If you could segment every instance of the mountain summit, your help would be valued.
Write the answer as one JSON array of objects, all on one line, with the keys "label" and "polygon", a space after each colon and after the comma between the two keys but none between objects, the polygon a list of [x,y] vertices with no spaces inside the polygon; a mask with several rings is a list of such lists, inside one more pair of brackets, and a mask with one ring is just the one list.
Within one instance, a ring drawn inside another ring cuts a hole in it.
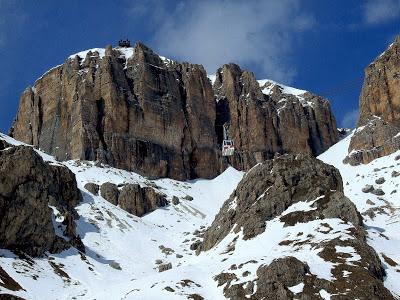
[{"label": "mountain summit", "polygon": [[[328,101],[310,93],[288,88],[268,80],[257,81],[253,73],[243,70],[235,64],[225,65],[218,70],[213,85],[201,65],[176,62],[158,55],[142,43],[136,43],[135,47],[97,48],[70,55],[63,64],[55,67],[47,72],[22,94],[17,116],[10,132],[13,137],[43,150],[61,160],[77,159],[97,160],[115,167],[137,172],[152,177],[166,177],[178,179],[201,178],[213,178],[219,174],[230,164],[241,170],[249,169],[257,163],[283,153],[305,153],[318,155],[338,141],[336,123]],[[235,145],[235,154],[227,159],[221,155],[221,145],[224,125]]]}]

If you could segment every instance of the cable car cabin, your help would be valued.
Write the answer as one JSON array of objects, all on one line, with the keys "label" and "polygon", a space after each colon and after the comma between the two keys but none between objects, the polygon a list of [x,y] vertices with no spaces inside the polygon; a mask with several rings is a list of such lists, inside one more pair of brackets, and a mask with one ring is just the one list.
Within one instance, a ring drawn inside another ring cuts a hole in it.
[{"label": "cable car cabin", "polygon": [[232,156],[234,153],[234,144],[233,140],[223,140],[222,151],[222,155],[225,156]]}]

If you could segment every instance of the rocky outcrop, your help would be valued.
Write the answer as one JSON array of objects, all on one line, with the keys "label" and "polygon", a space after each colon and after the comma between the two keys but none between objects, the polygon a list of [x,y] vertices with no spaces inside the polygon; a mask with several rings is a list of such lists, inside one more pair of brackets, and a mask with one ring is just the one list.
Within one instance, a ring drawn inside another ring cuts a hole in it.
[{"label": "rocky outcrop", "polygon": [[[382,283],[385,273],[378,255],[367,243],[361,216],[352,202],[344,196],[341,176],[335,168],[309,156],[303,155],[286,155],[267,161],[252,168],[244,177],[231,197],[226,201],[212,224],[205,232],[199,251],[209,250],[229,235],[237,234],[223,254],[234,255],[236,239],[242,236],[244,240],[253,238],[263,233],[269,221],[276,218],[286,227],[290,226],[296,229],[296,224],[321,222],[327,230],[322,232],[324,236],[314,240],[313,234],[308,234],[306,239],[284,240],[277,244],[282,247],[282,257],[279,257],[279,250],[273,248],[278,257],[268,264],[258,266],[255,279],[238,278],[236,270],[246,263],[232,266],[226,271],[214,277],[219,286],[223,286],[224,295],[230,300],[254,299],[323,299],[324,293],[334,299],[395,299]],[[310,269],[306,259],[310,259],[310,266],[315,263],[315,259],[300,253],[302,248],[315,251],[324,264],[331,265],[331,278],[321,278]],[[350,224],[349,229],[342,232],[346,234],[346,238],[340,238],[340,229],[334,229],[323,220],[339,219],[341,224]],[[297,209],[289,209],[300,202],[309,203],[309,209],[302,205]],[[264,240],[274,242],[274,237],[266,235]],[[285,252],[286,247],[293,247],[290,252]],[[304,232],[299,232],[296,236],[302,236]],[[300,230],[304,230],[304,226],[299,226]]]},{"label": "rocky outcrop", "polygon": [[[240,169],[248,169],[258,162],[272,157],[277,153],[310,153],[317,155],[338,140],[336,125],[327,101],[309,93],[300,96],[287,93],[276,85],[273,89],[266,83],[261,87],[252,74],[241,70],[237,65],[227,65],[218,71],[217,78],[213,88],[202,65],[179,63],[159,56],[139,42],[134,48],[110,48],[82,52],[67,59],[65,63],[50,70],[22,94],[16,119],[10,132],[12,136],[54,155],[61,160],[72,159],[97,160],[115,167],[138,172],[150,177],[167,177],[178,179],[214,177],[227,167],[227,161]],[[230,121],[230,132],[237,148],[235,157],[228,160],[221,156],[222,125]],[[271,91],[268,95],[261,93],[266,89]]]},{"label": "rocky outcrop", "polygon": [[215,82],[213,86],[217,102],[217,110],[216,129],[218,136],[218,141],[222,143],[223,135],[223,124],[229,123],[229,135],[234,141],[237,150],[234,157],[230,161],[237,169],[247,169],[264,160],[273,158],[277,153],[301,153],[318,155],[338,141],[339,136],[335,121],[328,101],[311,93],[283,86],[269,80],[256,81],[253,73],[241,70],[239,66],[232,64],[225,65],[217,71]]},{"label": "rocky outcrop", "polygon": [[366,68],[364,83],[360,97],[360,115],[356,130],[349,146],[349,154],[345,161],[353,165],[369,162],[376,158],[390,154],[400,149],[400,36],[398,36],[388,49]]},{"label": "rocky outcrop", "polygon": [[118,205],[123,209],[130,213],[140,217],[147,213],[152,211],[159,207],[163,207],[168,203],[165,195],[157,192],[151,187],[141,187],[137,184],[126,184],[122,189],[118,199]]},{"label": "rocky outcrop", "polygon": [[[47,164],[31,147],[23,146],[15,146],[0,151],[0,248],[4,248],[22,251],[33,256],[41,255],[46,251],[57,252],[71,245],[75,246],[84,251],[80,238],[76,235],[74,219],[77,215],[74,208],[81,200],[81,195],[76,183],[74,174],[68,169],[62,166]],[[64,220],[64,238],[57,235],[53,224],[54,218],[52,210],[49,206],[53,206]]]},{"label": "rocky outcrop", "polygon": [[265,231],[266,222],[278,216],[293,204],[302,201],[312,201],[319,199],[312,204],[316,209],[303,214],[294,212],[284,216],[281,220],[289,225],[318,218],[341,218],[352,223],[357,227],[361,225],[361,217],[352,202],[344,196],[341,176],[337,169],[310,156],[302,155],[295,156],[291,155],[285,155],[276,159],[267,161],[254,167],[247,173],[234,192],[222,207],[211,226],[205,233],[203,242],[200,248],[202,250],[209,250],[226,236],[233,228],[235,232],[242,230],[244,239],[249,239]]},{"label": "rocky outcrop", "polygon": [[150,187],[142,187],[138,184],[127,184],[122,187],[122,190],[119,190],[117,185],[107,182],[102,184],[100,188],[101,192],[101,196],[112,204],[117,205],[124,210],[132,214],[140,217],[147,213],[151,212],[159,207],[162,207],[168,204],[168,202],[165,195],[156,191],[156,190]]},{"label": "rocky outcrop", "polygon": [[34,87],[26,89],[21,98],[18,113],[11,132],[15,138],[33,145],[62,160],[75,159],[98,160],[118,168],[136,171],[151,177],[167,177],[181,179],[200,177],[210,178],[216,176],[220,170],[214,130],[215,108],[213,93],[211,85],[202,66],[186,63],[176,63],[162,58],[139,42],[134,48],[99,49],[70,57],[61,65],[52,69],[35,82]]}]

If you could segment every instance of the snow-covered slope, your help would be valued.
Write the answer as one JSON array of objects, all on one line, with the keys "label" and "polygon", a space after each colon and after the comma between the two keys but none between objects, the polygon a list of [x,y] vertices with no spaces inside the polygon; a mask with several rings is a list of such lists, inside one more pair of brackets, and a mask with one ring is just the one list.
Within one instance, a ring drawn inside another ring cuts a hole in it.
[{"label": "snow-covered slope", "polygon": [[[198,238],[198,232],[210,225],[221,206],[243,177],[243,173],[230,168],[213,180],[198,180],[183,182],[168,179],[150,180],[137,174],[105,166],[97,166],[91,162],[68,161],[63,163],[76,174],[78,184],[84,196],[84,200],[77,208],[80,217],[77,223],[77,229],[86,247],[86,256],[73,249],[55,255],[50,254],[42,258],[19,258],[9,251],[0,249],[0,265],[25,290],[9,291],[0,286],[0,293],[5,291],[28,299],[199,299],[196,295],[209,299],[223,299],[223,287],[218,287],[213,277],[227,270],[236,274],[238,278],[237,283],[255,278],[257,268],[261,265],[269,264],[273,259],[290,255],[307,262],[312,273],[323,279],[330,279],[333,265],[323,260],[318,254],[318,248],[300,241],[311,235],[314,244],[333,238],[346,239],[351,237],[347,233],[351,226],[337,219],[319,220],[287,227],[278,218],[268,221],[265,232],[248,241],[231,233],[214,248],[197,256],[190,247]],[[399,177],[391,177],[392,170],[400,171],[400,160],[394,160],[400,151],[366,165],[355,167],[341,164],[347,153],[349,136],[321,155],[320,159],[339,168],[343,178],[346,195],[354,202],[362,213],[375,211],[375,218],[363,215],[369,235],[368,241],[378,252],[387,269],[386,287],[394,293],[400,294],[400,255],[399,182]],[[141,218],[131,215],[106,201],[101,196],[94,196],[84,189],[85,182],[94,182],[100,184],[107,181],[119,184],[133,182],[154,187],[166,194],[170,200],[175,196],[180,197],[180,203],[159,209]],[[373,184],[376,188],[381,187],[386,195],[380,197],[360,191],[367,184]],[[289,207],[282,215],[294,211],[311,211],[311,203],[300,202]],[[336,249],[348,253],[350,262],[358,259],[354,249]],[[171,263],[172,269],[162,272],[158,272],[158,265]],[[297,246],[281,243],[299,238]],[[0,136],[12,144],[21,144],[5,135]],[[45,160],[55,162],[53,158],[38,151]],[[321,289],[320,294],[323,299],[329,299],[327,292]],[[387,180],[379,185],[374,182],[380,176]],[[296,293],[302,291],[302,286],[295,286],[291,288]],[[193,197],[192,201],[183,199],[187,195]],[[330,227],[336,230],[325,230]]]},{"label": "snow-covered slope", "polygon": [[[349,145],[352,135],[351,134],[317,158],[334,166],[339,169],[343,179],[344,191],[347,197],[354,202],[363,217],[365,226],[368,233],[368,238],[367,242],[374,248],[379,255],[383,263],[387,273],[385,282],[385,286],[393,293],[400,296],[400,176],[395,177],[396,172],[400,172],[400,150],[390,155],[376,159],[368,164],[356,166],[349,165],[342,162],[347,154]],[[381,189],[385,194],[380,196],[372,193],[365,193],[361,190],[368,185],[372,185],[376,190]]]}]

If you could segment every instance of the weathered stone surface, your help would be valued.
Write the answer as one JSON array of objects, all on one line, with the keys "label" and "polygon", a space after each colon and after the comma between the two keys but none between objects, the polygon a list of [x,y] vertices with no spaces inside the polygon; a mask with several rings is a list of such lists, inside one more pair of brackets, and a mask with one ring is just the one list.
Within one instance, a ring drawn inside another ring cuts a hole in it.
[{"label": "weathered stone surface", "polygon": [[[240,283],[236,283],[237,275],[225,271],[214,278],[223,289],[225,297],[232,300],[251,299],[320,299],[320,291],[323,289],[331,295],[331,299],[395,299],[382,283],[385,273],[378,255],[365,241],[366,236],[362,223],[362,219],[355,206],[343,193],[342,181],[338,170],[314,158],[303,155],[284,155],[273,160],[267,161],[254,167],[244,176],[237,189],[225,203],[212,224],[204,234],[199,250],[208,250],[228,235],[232,230],[237,233],[240,229],[243,239],[248,239],[264,232],[266,221],[279,217],[284,226],[293,226],[299,223],[309,222],[326,219],[339,219],[353,227],[347,233],[350,238],[343,239],[327,234],[325,239],[313,241],[312,236],[297,244],[316,250],[320,258],[328,264],[332,263],[331,280],[321,279],[311,272],[307,262],[307,256],[299,254],[303,262],[294,257],[281,257],[274,260],[269,264],[258,266],[256,279],[245,281],[246,273],[241,274]],[[311,210],[297,210],[281,215],[289,206],[300,201],[311,202]],[[352,255],[340,249],[352,249],[357,255],[357,262],[353,263],[348,260]],[[289,289],[303,283],[302,289],[296,294]],[[224,251],[235,251],[235,245],[231,243]],[[236,264],[228,270],[237,270]],[[292,253],[296,257],[296,249]]]},{"label": "weathered stone surface", "polygon": [[88,183],[86,184],[85,184],[84,188],[94,195],[98,195],[99,191],[100,188],[98,184],[92,183]]},{"label": "weathered stone surface", "polygon": [[[30,147],[22,146],[17,146],[0,151],[0,248],[20,250],[34,256],[42,255],[45,251],[56,252],[61,250],[72,244],[82,250],[80,239],[76,234],[74,219],[77,215],[74,208],[81,200],[81,194],[77,187],[74,174],[66,167],[49,165]],[[55,234],[52,219],[52,211],[49,205],[54,206],[64,217],[66,228],[64,235],[70,239],[70,243]]]},{"label": "weathered stone surface", "polygon": [[[312,201],[319,197],[321,198],[312,205],[317,208],[312,215],[295,215],[290,214],[286,216],[288,224],[305,221],[311,218],[316,218],[316,214],[323,217],[341,217],[357,226],[361,225],[361,219],[354,205],[344,196],[341,176],[338,170],[310,156],[302,155],[295,156],[291,155],[284,155],[276,159],[267,161],[254,167],[247,173],[231,196],[223,205],[211,226],[205,233],[203,242],[199,249],[208,250],[225,237],[228,232],[234,227],[236,231],[242,228],[244,239],[249,239],[265,231],[265,222],[278,216],[291,205],[300,201]],[[236,203],[235,208],[231,209],[233,201]]]},{"label": "weathered stone surface", "polygon": [[178,197],[177,196],[173,196],[172,201],[172,202],[174,205],[178,205],[180,202]]},{"label": "weathered stone surface", "polygon": [[119,205],[118,204],[119,191],[117,185],[109,182],[105,182],[107,183],[103,183],[100,188],[100,193],[103,198],[109,202],[115,205]]},{"label": "weathered stone surface", "polygon": [[159,272],[162,272],[172,269],[172,263],[166,263],[164,264],[160,264],[158,268]]},{"label": "weathered stone surface", "polygon": [[376,158],[390,154],[400,149],[400,62],[400,36],[397,36],[395,40],[388,49],[372,62],[365,70],[365,78],[363,88],[360,97],[360,116],[357,125],[358,129],[352,138],[349,148],[349,155],[345,161],[353,165],[369,162]]},{"label": "weathered stone surface", "polygon": [[15,138],[33,145],[61,159],[76,159],[97,160],[119,168],[136,171],[149,176],[182,179],[201,177],[209,178],[217,175],[221,169],[219,161],[214,129],[215,115],[215,104],[211,85],[202,66],[193,64],[164,61],[150,49],[139,42],[132,50],[134,55],[127,59],[119,50],[108,47],[103,58],[96,52],[88,52],[84,60],[77,57],[67,59],[64,64],[52,69],[35,82],[34,88],[28,88],[21,97],[19,110],[11,132]]},{"label": "weathered stone surface", "polygon": [[118,199],[118,204],[121,208],[130,213],[140,217],[147,213],[152,211],[159,207],[165,206],[168,203],[165,195],[157,192],[151,187],[141,187],[137,184],[128,184],[123,187]]},{"label": "weathered stone surface", "polygon": [[[262,87],[251,72],[241,70],[239,66],[232,64],[225,65],[217,71],[215,82],[213,86],[217,102],[217,110],[216,129],[218,136],[218,142],[221,143],[223,138],[223,124],[230,123],[229,134],[235,143],[235,156],[229,160],[237,169],[247,169],[264,160],[273,158],[276,153],[301,153],[318,155],[338,141],[339,136],[334,118],[328,101],[310,93],[306,93],[300,96],[285,94],[281,87],[268,81]],[[267,90],[264,95],[262,90]]]},{"label": "weathered stone surface", "polygon": [[[15,138],[35,146],[61,159],[78,159],[99,161],[115,167],[138,172],[150,177],[167,177],[178,179],[214,177],[226,168],[228,160],[221,158],[222,123],[231,122],[230,130],[237,149],[235,157],[230,159],[234,166],[241,169],[247,169],[263,159],[274,157],[275,153],[306,153],[319,154],[338,140],[338,132],[328,102],[320,97],[307,93],[300,97],[285,94],[277,87],[268,95],[262,94],[259,84],[251,73],[241,70],[237,65],[226,65],[218,71],[217,78],[213,89],[203,66],[186,63],[179,63],[163,59],[139,42],[132,50],[133,55],[127,58],[118,48],[107,47],[103,53],[88,52],[84,59],[77,56],[69,58],[61,65],[50,70],[34,83],[34,87],[26,89],[21,97],[17,117],[10,132]],[[283,98],[287,99],[284,106]]]}]

